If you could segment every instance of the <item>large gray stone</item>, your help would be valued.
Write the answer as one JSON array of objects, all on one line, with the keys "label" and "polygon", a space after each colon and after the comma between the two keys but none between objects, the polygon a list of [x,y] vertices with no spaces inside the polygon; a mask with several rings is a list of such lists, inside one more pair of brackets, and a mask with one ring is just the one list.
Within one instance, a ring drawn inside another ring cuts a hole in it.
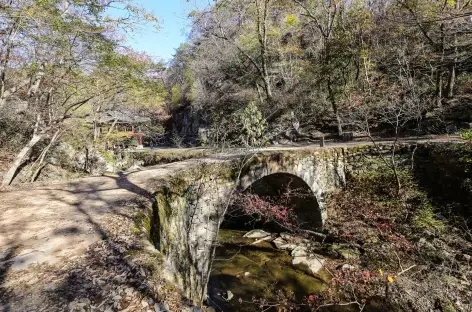
[{"label": "large gray stone", "polygon": [[282,238],[280,236],[272,241],[277,249],[284,250],[288,250],[290,251],[296,248],[297,246],[298,245],[294,244],[288,242]]},{"label": "large gray stone", "polygon": [[341,266],[341,270],[354,270],[358,268],[357,266],[349,264],[344,264]]},{"label": "large gray stone", "polygon": [[243,235],[243,237],[248,238],[253,238],[258,239],[267,237],[271,235],[270,233],[264,231],[259,229],[254,229],[256,230],[252,230],[247,233]]},{"label": "large gray stone", "polygon": [[314,275],[318,274],[321,269],[322,269],[324,264],[325,264],[326,260],[324,257],[319,255],[313,254],[314,255],[304,256],[297,256],[293,258],[292,263],[293,266],[309,274]]},{"label": "large gray stone", "polygon": [[297,247],[293,249],[291,253],[292,257],[308,256],[312,253],[309,251],[309,247],[305,246],[297,246]]}]

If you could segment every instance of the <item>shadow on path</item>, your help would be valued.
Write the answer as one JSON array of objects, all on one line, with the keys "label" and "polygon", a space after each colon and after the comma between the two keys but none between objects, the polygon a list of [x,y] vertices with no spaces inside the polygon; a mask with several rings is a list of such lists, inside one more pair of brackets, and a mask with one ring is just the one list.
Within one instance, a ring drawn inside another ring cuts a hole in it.
[{"label": "shadow on path", "polygon": [[[19,245],[12,240],[8,245],[8,250],[0,252],[0,311],[24,311],[25,307],[48,311],[59,311],[73,301],[86,299],[97,305],[102,304],[113,308],[113,304],[104,292],[108,288],[110,295],[117,289],[130,289],[141,297],[151,298],[155,302],[159,301],[141,268],[129,262],[127,255],[134,251],[139,251],[139,246],[125,235],[116,235],[116,230],[121,224],[109,224],[110,220],[123,223],[123,230],[131,232],[134,212],[147,210],[150,203],[151,195],[148,191],[130,181],[127,175],[121,172],[117,177],[111,177],[115,182],[99,184],[96,180],[84,180],[70,183],[63,189],[49,189],[46,196],[50,202],[62,202],[68,206],[58,205],[59,208],[74,207],[77,212],[85,218],[77,218],[78,225],[61,225],[61,219],[74,218],[63,213],[59,216],[45,215],[49,222],[42,223],[53,228],[49,238],[60,237],[81,237],[90,234],[85,232],[83,225],[88,224],[101,240],[89,246],[86,252],[79,257],[80,261],[61,261],[59,266],[54,266],[51,275],[56,276],[59,283],[53,282],[53,286],[44,287],[43,281],[39,281],[22,294],[21,283],[7,284],[7,280],[14,280],[22,273],[15,270],[11,272],[11,266],[17,253],[21,251]],[[26,271],[37,270],[44,272],[47,267],[29,267]],[[24,227],[28,228],[30,224],[26,218]],[[123,309],[128,303],[122,302]],[[31,297],[37,297],[35,302]]]}]

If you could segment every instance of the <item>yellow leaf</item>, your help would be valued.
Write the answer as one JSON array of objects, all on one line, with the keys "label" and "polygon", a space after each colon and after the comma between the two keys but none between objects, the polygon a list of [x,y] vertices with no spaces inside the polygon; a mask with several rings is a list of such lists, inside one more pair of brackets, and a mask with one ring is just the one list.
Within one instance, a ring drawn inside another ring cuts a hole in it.
[{"label": "yellow leaf", "polygon": [[285,23],[289,26],[297,26],[299,22],[299,21],[297,16],[293,14],[290,14],[286,16]]},{"label": "yellow leaf", "polygon": [[393,283],[395,280],[395,276],[389,275],[388,278],[387,277],[389,283]]},{"label": "yellow leaf", "polygon": [[384,274],[383,270],[381,269],[378,270],[381,276],[385,275]]}]

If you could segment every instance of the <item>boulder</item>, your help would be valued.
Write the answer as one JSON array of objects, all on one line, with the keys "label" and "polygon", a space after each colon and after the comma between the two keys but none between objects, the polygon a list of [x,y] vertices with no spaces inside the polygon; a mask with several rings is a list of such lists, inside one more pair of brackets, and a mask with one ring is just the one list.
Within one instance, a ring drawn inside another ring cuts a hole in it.
[{"label": "boulder", "polygon": [[71,145],[62,142],[58,144],[49,157],[47,162],[62,168],[77,171],[85,170],[92,175],[100,175],[106,172],[113,172],[120,166],[112,160],[111,154],[113,153],[92,148],[87,151],[74,149]]},{"label": "boulder", "polygon": [[290,251],[296,248],[297,246],[298,245],[294,244],[288,242],[282,238],[280,237],[279,237],[272,241],[277,249],[285,250],[289,250]]},{"label": "boulder", "polygon": [[341,270],[354,270],[358,268],[357,266],[349,264],[344,264],[341,266]]},{"label": "boulder", "polygon": [[312,254],[313,255],[305,256],[297,256],[293,258],[292,263],[293,266],[309,274],[314,275],[318,274],[321,269],[322,269],[324,264],[326,261],[326,259],[320,255]]},{"label": "boulder", "polygon": [[270,233],[264,231],[259,229],[254,229],[256,230],[252,230],[247,233],[243,235],[243,237],[248,238],[253,238],[257,239],[264,238],[271,235]]},{"label": "boulder", "polygon": [[309,248],[306,246],[297,246],[297,247],[293,249],[291,253],[292,257],[295,257],[308,256],[313,253],[311,253],[309,252]]}]

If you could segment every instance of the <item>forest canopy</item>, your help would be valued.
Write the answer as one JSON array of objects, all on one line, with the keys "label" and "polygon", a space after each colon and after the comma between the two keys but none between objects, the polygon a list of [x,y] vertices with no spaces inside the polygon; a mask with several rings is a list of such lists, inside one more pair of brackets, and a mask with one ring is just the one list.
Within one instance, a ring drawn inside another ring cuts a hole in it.
[{"label": "forest canopy", "polygon": [[[170,66],[167,82],[170,92],[169,103],[188,105],[211,129],[210,136],[221,144],[241,144],[241,123],[231,121],[231,117],[255,102],[267,124],[268,141],[285,134],[295,124],[296,135],[310,135],[319,131],[341,135],[344,130],[353,131],[371,129],[379,126],[392,136],[395,130],[384,125],[399,124],[416,133],[431,133],[452,132],[457,130],[457,121],[470,122],[470,94],[472,9],[468,1],[442,1],[404,0],[385,1],[251,0],[216,1],[208,10],[191,12],[193,27],[188,42],[179,48]],[[182,135],[188,135],[184,128]]]},{"label": "forest canopy", "polygon": [[[215,0],[206,9],[192,11],[188,16],[191,26],[187,41],[177,49],[172,60],[167,65],[125,45],[126,37],[143,26],[159,28],[159,19],[130,0],[79,1],[61,0],[7,0],[0,4],[0,143],[3,153],[15,155],[0,163],[8,168],[2,180],[9,185],[22,165],[31,164],[32,181],[50,152],[63,142],[77,150],[102,152],[118,146],[143,145],[142,139],[148,146],[256,146],[297,141],[316,142],[321,137],[338,139],[347,134],[373,139],[376,135],[393,137],[439,133],[452,133],[471,128],[472,10],[470,2],[465,0],[446,0],[442,2],[423,0],[366,1],[362,0]],[[117,131],[118,115],[129,121],[139,120],[140,137],[130,137],[135,131]],[[107,129],[102,128],[104,119],[108,122]],[[88,172],[87,160],[82,167]],[[109,14],[118,10],[121,14]]]},{"label": "forest canopy", "polygon": [[[98,116],[108,111],[128,109],[138,114],[140,110],[147,110],[150,115],[163,103],[163,87],[159,77],[165,66],[144,54],[122,45],[124,35],[144,23],[158,28],[159,22],[157,18],[127,0],[83,1],[53,0],[7,0],[0,3],[0,128],[0,145],[17,154],[3,178],[3,184],[10,184],[20,166],[32,157],[39,161],[39,168],[48,150],[61,138],[74,136],[84,138],[83,147],[92,146],[99,138],[97,131]],[[120,11],[114,19],[108,12],[112,9]]]}]

